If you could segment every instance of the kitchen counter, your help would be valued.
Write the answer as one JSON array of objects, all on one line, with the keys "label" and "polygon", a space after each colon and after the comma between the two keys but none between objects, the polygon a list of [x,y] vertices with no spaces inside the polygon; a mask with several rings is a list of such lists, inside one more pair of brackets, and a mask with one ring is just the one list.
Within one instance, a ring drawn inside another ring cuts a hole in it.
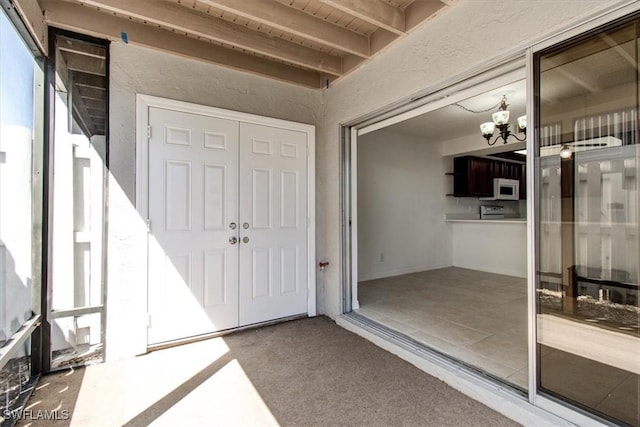
[{"label": "kitchen counter", "polygon": [[450,225],[452,231],[453,247],[453,266],[519,277],[527,277],[527,222],[525,218],[486,219],[485,220],[456,218],[446,220]]},{"label": "kitchen counter", "polygon": [[506,224],[513,224],[511,223],[519,224],[524,224],[528,223],[526,218],[503,218],[501,219],[445,219],[445,222],[454,223],[483,223]]}]

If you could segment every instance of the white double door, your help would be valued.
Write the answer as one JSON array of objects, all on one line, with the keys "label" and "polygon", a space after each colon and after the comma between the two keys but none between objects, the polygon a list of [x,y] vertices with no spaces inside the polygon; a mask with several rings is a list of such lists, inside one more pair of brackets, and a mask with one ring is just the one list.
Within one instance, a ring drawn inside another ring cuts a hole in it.
[{"label": "white double door", "polygon": [[148,267],[149,345],[266,321],[307,312],[307,135],[302,132],[158,108],[149,107],[149,218],[150,222]]}]

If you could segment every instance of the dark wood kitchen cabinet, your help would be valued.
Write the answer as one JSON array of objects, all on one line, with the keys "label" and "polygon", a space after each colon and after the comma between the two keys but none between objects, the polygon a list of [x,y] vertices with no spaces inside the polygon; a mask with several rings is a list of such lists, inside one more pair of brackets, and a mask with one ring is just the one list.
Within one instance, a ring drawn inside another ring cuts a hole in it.
[{"label": "dark wood kitchen cabinet", "polygon": [[495,160],[487,158],[468,156],[454,158],[454,168],[453,177],[454,191],[453,196],[458,197],[493,197],[493,178],[499,178],[513,179],[520,181],[520,199],[526,198],[526,172],[525,165],[517,163]]}]

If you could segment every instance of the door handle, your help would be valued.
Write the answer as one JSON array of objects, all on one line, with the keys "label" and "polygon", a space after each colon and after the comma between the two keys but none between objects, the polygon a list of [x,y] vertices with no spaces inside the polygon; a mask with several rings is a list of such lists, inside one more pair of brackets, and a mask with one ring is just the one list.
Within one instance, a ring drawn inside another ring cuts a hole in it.
[{"label": "door handle", "polygon": [[234,236],[233,236],[229,238],[229,243],[232,245],[236,245],[234,244],[238,243],[238,238]]},{"label": "door handle", "polygon": [[245,236],[242,240],[243,243],[248,243],[250,241],[249,237]]}]

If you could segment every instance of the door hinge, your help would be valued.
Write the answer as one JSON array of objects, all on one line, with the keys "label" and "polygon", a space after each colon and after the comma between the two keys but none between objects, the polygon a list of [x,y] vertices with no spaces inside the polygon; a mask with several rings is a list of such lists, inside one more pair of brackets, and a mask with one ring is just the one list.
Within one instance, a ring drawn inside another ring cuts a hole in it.
[{"label": "door hinge", "polygon": [[151,127],[149,124],[147,127],[147,138],[150,139],[151,139]]},{"label": "door hinge", "polygon": [[147,313],[146,325],[147,327],[151,327],[151,314],[149,313]]},{"label": "door hinge", "polygon": [[147,232],[150,233],[151,233],[151,220],[149,218],[146,220],[146,224]]}]

